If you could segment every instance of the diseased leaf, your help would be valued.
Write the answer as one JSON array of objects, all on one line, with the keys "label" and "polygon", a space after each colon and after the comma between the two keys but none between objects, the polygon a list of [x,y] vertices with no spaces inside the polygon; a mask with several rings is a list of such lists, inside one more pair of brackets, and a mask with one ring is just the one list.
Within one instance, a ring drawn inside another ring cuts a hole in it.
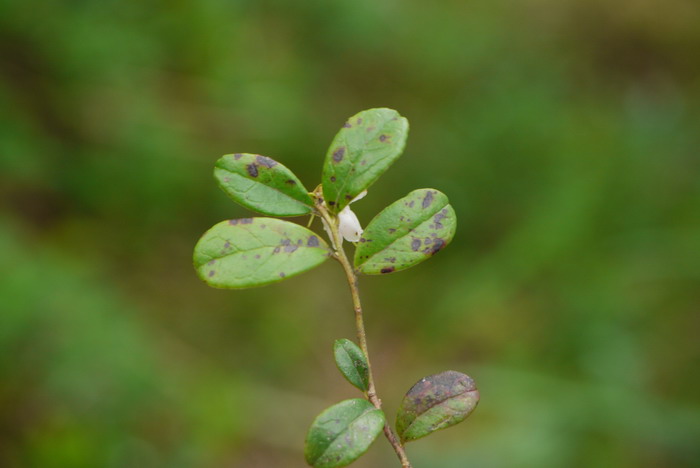
[{"label": "diseased leaf", "polygon": [[336,365],[345,378],[353,385],[363,391],[367,391],[369,383],[369,371],[366,357],[360,348],[353,342],[347,339],[340,339],[335,341],[334,346],[334,354]]},{"label": "diseased leaf", "polygon": [[247,208],[267,215],[282,216],[298,216],[308,214],[313,211],[313,202],[306,189],[296,176],[286,167],[270,158],[259,155],[243,153],[224,155],[216,162],[214,174],[221,188],[235,201]]},{"label": "diseased leaf", "polygon": [[342,209],[355,197],[370,186],[401,154],[404,148],[408,131],[408,121],[394,110],[385,108],[378,108],[363,111],[350,118],[335,137],[329,148],[323,167],[322,181],[324,198],[330,210],[336,212]]},{"label": "diseased leaf", "polygon": [[365,399],[349,399],[341,402],[323,411],[313,422],[307,435],[305,449],[306,462],[314,468],[334,468],[348,465],[365,453],[382,429],[385,423],[385,417],[382,411],[377,409]]},{"label": "diseased leaf", "polygon": [[366,274],[383,274],[404,270],[429,258],[449,244],[454,235],[456,227],[456,218],[454,210],[449,204],[447,196],[435,189],[419,189],[411,192],[386,208],[375,217],[366,228],[356,248],[354,259],[355,268],[360,272]]},{"label": "diseased leaf", "polygon": [[462,373],[454,371],[447,371],[442,373],[423,378],[410,389],[401,403],[397,417],[396,426],[397,432],[402,442],[406,442],[418,439],[438,430],[457,424],[467,418],[475,408],[479,400],[479,393],[472,378]]},{"label": "diseased leaf", "polygon": [[313,232],[299,225],[278,219],[261,217],[253,218],[234,219],[217,223],[201,237],[194,249],[194,265],[200,278],[213,287],[235,289],[259,286],[280,281],[308,270],[325,261],[330,254],[329,246]]}]

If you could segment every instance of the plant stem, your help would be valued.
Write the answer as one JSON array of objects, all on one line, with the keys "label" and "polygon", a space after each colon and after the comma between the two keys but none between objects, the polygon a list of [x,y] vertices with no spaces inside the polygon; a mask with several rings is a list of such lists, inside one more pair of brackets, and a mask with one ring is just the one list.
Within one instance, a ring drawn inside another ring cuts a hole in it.
[{"label": "plant stem", "polygon": [[[377,396],[368,349],[363,317],[363,312],[360,299],[357,276],[342,246],[343,239],[339,232],[336,218],[330,215],[323,204],[321,199],[317,197],[317,207],[331,237],[335,252],[334,258],[343,266],[350,289],[355,315],[355,322],[359,344],[366,358],[368,370],[368,389],[366,393],[367,398],[377,409],[381,409],[381,401]],[[412,468],[402,445],[388,422],[384,424],[384,433],[399,458],[403,468]]]}]

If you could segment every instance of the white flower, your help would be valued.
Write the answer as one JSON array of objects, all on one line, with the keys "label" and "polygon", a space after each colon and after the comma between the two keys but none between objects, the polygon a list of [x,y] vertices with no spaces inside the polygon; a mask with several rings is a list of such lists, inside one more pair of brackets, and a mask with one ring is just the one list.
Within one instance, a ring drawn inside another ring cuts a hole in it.
[{"label": "white flower", "polygon": [[357,196],[344,208],[338,213],[339,225],[339,232],[345,240],[352,242],[357,242],[360,240],[363,230],[357,217],[354,212],[350,208],[350,204],[361,199],[368,193],[366,189]]}]

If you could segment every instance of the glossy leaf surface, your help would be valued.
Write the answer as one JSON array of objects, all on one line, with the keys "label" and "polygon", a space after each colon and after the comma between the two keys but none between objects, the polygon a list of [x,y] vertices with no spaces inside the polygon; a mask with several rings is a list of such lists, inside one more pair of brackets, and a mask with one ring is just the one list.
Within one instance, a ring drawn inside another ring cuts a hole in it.
[{"label": "glossy leaf surface", "polygon": [[366,357],[360,348],[353,342],[347,339],[335,340],[334,347],[334,354],[336,365],[345,378],[353,385],[363,391],[368,391],[369,373]]},{"label": "glossy leaf surface", "polygon": [[401,154],[404,148],[408,132],[408,121],[392,109],[378,108],[363,111],[350,118],[335,137],[329,148],[324,164],[322,178],[324,198],[330,210],[336,212],[342,209],[354,198],[373,183]]},{"label": "glossy leaf surface", "polygon": [[456,217],[446,195],[434,189],[418,189],[390,205],[381,212],[368,224],[356,248],[354,260],[355,266],[358,271],[365,274],[385,274],[406,269],[429,258],[449,244],[453,237],[456,229]]},{"label": "glossy leaf surface", "polygon": [[259,155],[243,153],[224,155],[217,161],[215,166],[214,175],[223,191],[227,193],[232,199],[247,208],[267,215],[282,216],[298,216],[311,213],[313,209],[313,202],[306,189],[295,175],[286,167],[270,158]]},{"label": "glossy leaf surface", "polygon": [[383,412],[364,399],[349,399],[341,402],[325,410],[315,419],[307,435],[305,449],[306,462],[314,468],[333,468],[346,466],[365,453],[382,429],[385,423],[385,418]]},{"label": "glossy leaf surface", "polygon": [[330,253],[328,245],[313,232],[299,225],[278,219],[262,218],[252,218],[234,219],[218,223],[203,235],[196,245],[194,251],[194,265],[200,278],[211,286],[219,288],[247,288],[277,282],[308,270],[325,261]]},{"label": "glossy leaf surface", "polygon": [[437,430],[449,427],[462,421],[469,416],[476,406],[479,400],[479,393],[473,379],[465,374],[454,371],[448,371],[423,378],[410,389],[401,403],[397,417],[396,428],[399,436],[403,442],[415,440],[428,435]]}]

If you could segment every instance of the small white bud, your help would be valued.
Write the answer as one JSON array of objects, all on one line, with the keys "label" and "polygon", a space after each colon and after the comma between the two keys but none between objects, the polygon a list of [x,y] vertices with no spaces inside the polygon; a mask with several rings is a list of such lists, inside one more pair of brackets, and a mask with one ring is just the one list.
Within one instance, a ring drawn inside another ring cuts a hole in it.
[{"label": "small white bud", "polygon": [[346,207],[338,213],[339,225],[339,231],[345,240],[352,242],[357,242],[360,240],[363,230],[357,217],[354,212],[350,208],[350,204],[363,198],[367,195],[367,190],[364,190],[353,199],[349,203]]},{"label": "small white bud", "polygon": [[357,217],[348,205],[340,211],[338,215],[339,223],[339,231],[345,240],[352,242],[356,242],[360,240],[363,230]]}]

